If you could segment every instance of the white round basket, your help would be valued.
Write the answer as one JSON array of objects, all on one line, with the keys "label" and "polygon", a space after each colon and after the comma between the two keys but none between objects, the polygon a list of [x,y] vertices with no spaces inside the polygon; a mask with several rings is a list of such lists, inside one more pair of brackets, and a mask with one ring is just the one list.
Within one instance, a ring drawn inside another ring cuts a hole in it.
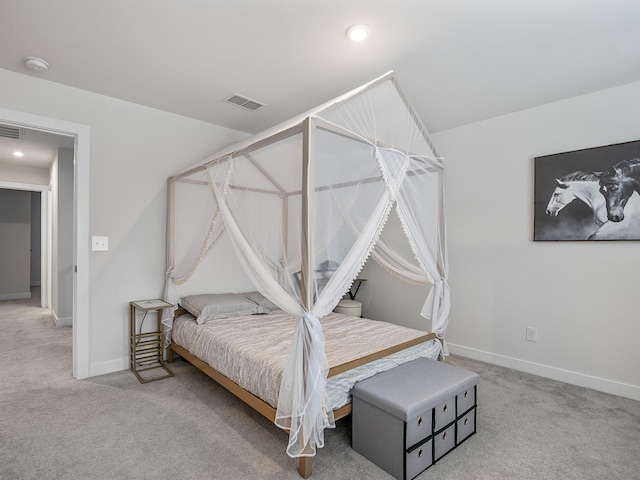
[{"label": "white round basket", "polygon": [[334,309],[334,312],[354,316],[362,316],[362,303],[356,300],[342,299]]}]

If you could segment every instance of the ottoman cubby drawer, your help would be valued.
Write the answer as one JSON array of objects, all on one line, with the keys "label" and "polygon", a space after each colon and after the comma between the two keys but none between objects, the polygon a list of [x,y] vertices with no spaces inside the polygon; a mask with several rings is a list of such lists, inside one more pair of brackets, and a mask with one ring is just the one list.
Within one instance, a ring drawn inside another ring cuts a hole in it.
[{"label": "ottoman cubby drawer", "polygon": [[453,424],[448,427],[434,436],[434,461],[436,461],[449,452],[456,446],[455,430],[455,424]]},{"label": "ottoman cubby drawer", "polygon": [[434,430],[437,431],[446,426],[455,420],[456,416],[456,397],[454,396],[443,402],[434,408]]},{"label": "ottoman cubby drawer", "polygon": [[406,452],[406,478],[411,480],[433,464],[433,450],[432,439],[430,438],[425,442],[416,446]]},{"label": "ottoman cubby drawer", "polygon": [[432,435],[433,429],[432,421],[433,413],[433,409],[428,409],[414,418],[406,422],[406,445],[409,447],[414,445]]},{"label": "ottoman cubby drawer", "polygon": [[456,421],[456,445],[458,445],[476,431],[475,424],[476,413],[476,409],[474,408]]},{"label": "ottoman cubby drawer", "polygon": [[457,415],[459,416],[463,414],[476,405],[475,385],[459,393],[456,397],[457,407]]}]

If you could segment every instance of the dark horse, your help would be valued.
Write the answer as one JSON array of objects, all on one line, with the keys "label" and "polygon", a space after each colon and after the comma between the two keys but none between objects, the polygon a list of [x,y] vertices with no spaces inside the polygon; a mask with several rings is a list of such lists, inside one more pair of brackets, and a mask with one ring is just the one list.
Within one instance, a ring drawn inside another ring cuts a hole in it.
[{"label": "dark horse", "polygon": [[636,158],[619,162],[610,168],[601,175],[599,183],[600,187],[600,192],[605,198],[608,219],[613,222],[621,222],[624,218],[624,208],[628,200],[635,190],[640,194],[640,159]]}]

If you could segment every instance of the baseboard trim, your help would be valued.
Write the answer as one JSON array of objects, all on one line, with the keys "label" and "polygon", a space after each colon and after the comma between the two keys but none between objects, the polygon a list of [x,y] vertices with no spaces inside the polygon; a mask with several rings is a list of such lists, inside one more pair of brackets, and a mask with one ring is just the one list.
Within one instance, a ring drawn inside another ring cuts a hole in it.
[{"label": "baseboard trim", "polygon": [[129,360],[130,359],[127,357],[122,358],[103,362],[91,363],[89,367],[89,377],[91,377],[117,372],[129,369]]},{"label": "baseboard trim", "polygon": [[633,385],[602,378],[519,359],[446,342],[450,352],[454,354],[532,374],[599,391],[618,396],[640,401],[640,386]]},{"label": "baseboard trim", "polygon": [[26,299],[30,299],[31,297],[31,292],[29,291],[30,292],[14,293],[0,294],[0,301],[3,300],[11,300]]},{"label": "baseboard trim", "polygon": [[68,317],[58,318],[55,312],[52,312],[52,316],[54,323],[57,327],[71,327],[72,325],[72,317]]}]

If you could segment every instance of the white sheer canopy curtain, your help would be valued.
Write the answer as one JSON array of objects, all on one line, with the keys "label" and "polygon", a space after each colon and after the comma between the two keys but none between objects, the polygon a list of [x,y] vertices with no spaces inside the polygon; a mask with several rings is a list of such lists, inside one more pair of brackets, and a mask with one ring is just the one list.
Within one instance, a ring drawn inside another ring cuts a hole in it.
[{"label": "white sheer canopy curtain", "polygon": [[[437,156],[420,121],[396,85],[392,72],[278,127],[229,148],[171,179],[170,190],[166,301],[177,303],[175,285],[185,282],[224,230],[228,233],[239,261],[258,291],[295,318],[296,325],[290,353],[282,378],[275,423],[290,432],[287,453],[293,457],[312,456],[324,443],[324,428],[333,426],[333,415],[324,406],[324,390],[329,367],[326,356],[321,318],[330,313],[349,288],[370,255],[395,274],[410,281],[434,283],[421,314],[432,321],[431,330],[444,339],[449,308],[444,222],[443,162]],[[394,206],[414,257],[413,262],[404,259],[378,239]],[[162,321],[170,328],[169,314]]]},{"label": "white sheer canopy curtain", "polygon": [[[164,300],[174,305],[179,302],[176,286],[186,282],[221,236],[224,231],[224,224],[220,218],[220,213],[212,193],[205,168],[199,168],[184,177],[180,176],[171,178],[168,183],[168,191],[167,266],[164,295]],[[165,326],[166,342],[170,342],[173,319],[173,310],[164,309],[161,322]]]},{"label": "white sheer canopy curtain", "polygon": [[[444,226],[444,189],[443,169],[440,159],[410,157],[407,176],[397,197],[397,212],[410,245],[423,270],[433,279],[433,286],[420,314],[432,322],[431,329],[443,342],[443,354],[448,354],[444,338],[446,331],[450,306],[446,244],[446,236]],[[429,204],[431,208],[424,207]]]},{"label": "white sheer canopy curtain", "polygon": [[421,121],[403,94],[392,75],[388,82],[381,82],[365,94],[354,97],[351,102],[340,103],[322,115],[325,121],[338,125],[375,145],[383,174],[399,168],[403,177],[397,194],[393,199],[396,203],[396,210],[406,236],[415,258],[416,264],[410,264],[381,241],[372,254],[374,259],[384,267],[406,281],[420,283],[429,282],[434,284],[420,313],[425,318],[431,320],[431,328],[443,342],[443,355],[449,354],[444,341],[450,307],[450,298],[448,282],[448,265],[446,245],[444,174],[444,162],[438,155]]}]

